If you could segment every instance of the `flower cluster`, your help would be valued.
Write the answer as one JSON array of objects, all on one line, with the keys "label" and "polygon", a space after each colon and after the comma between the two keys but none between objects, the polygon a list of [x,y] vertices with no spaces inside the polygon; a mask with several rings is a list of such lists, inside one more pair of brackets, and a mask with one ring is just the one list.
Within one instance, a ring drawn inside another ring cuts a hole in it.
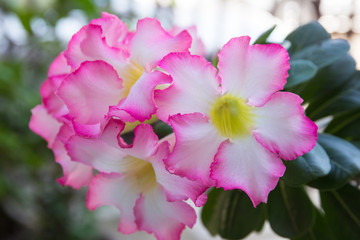
[{"label": "flower cluster", "polygon": [[[178,239],[185,226],[193,227],[196,219],[195,211],[184,200],[191,199],[197,207],[206,203],[206,189],[214,186],[226,189],[241,189],[247,193],[255,206],[261,202],[266,202],[268,194],[276,185],[285,170],[281,159],[288,160],[294,159],[312,149],[317,139],[317,126],[305,116],[299,96],[286,92],[281,92],[288,76],[289,58],[286,50],[278,44],[258,45],[249,45],[250,37],[233,38],[224,46],[219,54],[218,70],[203,58],[204,48],[193,27],[187,30],[173,29],[166,32],[157,20],[148,18],[139,20],[135,31],[129,31],[126,25],[114,15],[103,13],[101,18],[93,20],[74,35],[69,43],[68,48],[57,57],[49,68],[48,77],[41,87],[42,104],[33,108],[30,128],[45,139],[54,153],[56,161],[62,166],[64,176],[57,180],[62,184],[77,188],[88,186],[86,205],[92,210],[102,205],[113,205],[121,211],[121,217],[118,230],[127,235],[141,230],[153,233],[159,239]],[[172,126],[174,133],[159,141],[150,124],[160,120]],[[122,134],[134,130],[134,139],[130,145],[125,142]]]}]

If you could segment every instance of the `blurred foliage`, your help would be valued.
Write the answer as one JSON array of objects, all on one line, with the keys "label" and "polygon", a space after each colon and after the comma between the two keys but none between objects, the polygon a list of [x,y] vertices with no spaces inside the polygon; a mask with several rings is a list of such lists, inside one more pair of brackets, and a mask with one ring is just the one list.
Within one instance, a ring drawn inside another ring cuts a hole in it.
[{"label": "blurred foliage", "polygon": [[[260,211],[266,210],[266,218],[274,232],[283,237],[296,240],[312,239],[355,240],[360,239],[360,221],[359,202],[360,190],[359,186],[360,172],[360,72],[355,69],[355,60],[348,54],[349,46],[347,41],[340,39],[331,39],[329,35],[319,23],[313,22],[300,27],[288,35],[286,39],[290,44],[289,52],[291,67],[285,90],[299,94],[304,100],[303,104],[306,108],[306,115],[318,124],[319,128],[318,142],[314,149],[292,161],[284,161],[286,170],[278,185],[269,195],[268,204],[264,205],[259,205]],[[254,212],[250,215],[241,213],[248,213],[254,210],[247,195],[240,195],[238,190],[226,191],[215,189],[210,193],[202,212],[202,219],[211,234],[220,236],[227,239],[242,239],[252,232],[259,230],[255,220],[262,214]],[[309,186],[318,190],[321,205],[317,206],[311,201],[306,190]],[[267,42],[267,38],[273,29],[269,29],[256,42],[262,44]],[[238,224],[246,222],[241,228]]]}]

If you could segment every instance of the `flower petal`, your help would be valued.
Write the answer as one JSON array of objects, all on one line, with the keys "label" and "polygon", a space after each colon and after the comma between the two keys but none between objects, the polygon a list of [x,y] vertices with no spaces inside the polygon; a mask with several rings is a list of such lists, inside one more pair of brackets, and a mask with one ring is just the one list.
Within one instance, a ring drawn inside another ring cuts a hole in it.
[{"label": "flower petal", "polygon": [[227,141],[222,143],[211,167],[211,178],[216,180],[218,188],[222,187],[226,190],[233,189],[240,189],[247,193],[255,207],[261,202],[267,202],[267,198],[270,191],[274,189],[280,177],[284,174],[285,168],[280,158],[263,147],[256,141],[254,137],[251,136],[247,138],[240,138],[233,142]]},{"label": "flower petal", "polygon": [[64,176],[56,180],[61,184],[65,186],[70,186],[76,189],[78,189],[84,186],[87,186],[93,177],[93,170],[90,166],[77,162],[72,161],[68,155],[65,147],[64,142],[68,140],[74,133],[70,126],[64,123],[57,136],[53,147],[53,151],[55,156],[55,161],[62,166]]},{"label": "flower petal", "polygon": [[120,103],[118,108],[127,112],[137,120],[144,121],[151,118],[152,114],[156,113],[156,109],[154,97],[154,90],[157,85],[162,84],[171,83],[171,78],[167,75],[158,71],[149,73],[144,73],[136,82],[132,87],[127,97]]},{"label": "flower petal", "polygon": [[276,91],[283,89],[287,79],[290,66],[289,61],[289,56],[285,48],[277,44],[255,45],[249,46],[250,38],[251,37],[246,36],[242,37],[234,38],[225,44],[218,56],[219,60],[218,66],[219,70],[219,76],[221,77],[222,81],[223,92],[232,94],[246,98],[251,105],[260,106],[264,104],[271,96]]},{"label": "flower petal", "polygon": [[189,53],[173,53],[166,56],[160,63],[160,67],[167,71],[173,79],[172,85],[167,89],[155,92],[155,97],[158,108],[157,116],[164,121],[167,121],[168,117],[177,113],[184,114],[198,112],[207,115],[220,90],[219,86],[220,82],[218,77],[216,68],[214,67],[202,57],[190,55]]},{"label": "flower petal", "polygon": [[212,126],[207,118],[198,113],[192,113],[194,114],[176,115],[169,118],[169,121],[174,130],[176,138],[176,143],[172,153],[165,161],[166,166],[170,172],[182,177],[186,177],[192,180],[200,180],[204,185],[213,186],[214,182],[209,178],[210,166],[214,159],[214,157],[222,141],[225,141]]},{"label": "flower petal", "polygon": [[162,142],[159,147],[157,151],[153,156],[151,160],[156,176],[157,182],[164,188],[168,201],[186,200],[189,198],[194,202],[196,206],[201,206],[206,203],[207,197],[205,191],[207,190],[207,186],[203,185],[200,181],[193,181],[170,173],[166,170],[165,165],[163,160],[168,156],[169,152],[169,146],[168,142]]},{"label": "flower petal", "polygon": [[110,205],[114,206],[120,210],[121,215],[118,230],[119,231],[125,234],[130,234],[135,232],[138,230],[135,222],[134,209],[133,211],[136,201],[140,195],[135,186],[136,182],[131,181],[131,179],[125,177],[119,174],[114,173],[110,174],[99,173],[91,182],[87,193],[87,198],[86,202],[87,206],[90,210],[94,210],[98,207],[104,205]]},{"label": "flower petal", "polygon": [[68,110],[64,102],[55,94],[63,80],[65,79],[66,75],[61,75],[59,76],[55,76],[47,78],[43,84],[42,84],[40,89],[40,93],[42,97],[43,104],[49,113],[50,114],[57,119],[68,113]]},{"label": "flower petal", "polygon": [[31,110],[32,114],[29,125],[29,128],[34,132],[39,135],[43,138],[48,142],[48,147],[51,148],[58,133],[62,124],[59,122],[49,114],[43,105],[38,105]]},{"label": "flower petal", "polygon": [[64,55],[64,52],[61,52],[54,60],[51,64],[48,71],[48,75],[49,77],[61,75],[67,74],[71,72],[71,68],[67,63],[67,61]]},{"label": "flower petal", "polygon": [[120,49],[115,47],[110,47],[107,43],[105,37],[103,37],[103,32],[101,26],[89,24],[85,26],[81,29],[73,36],[68,45],[68,49],[64,53],[68,63],[71,66],[72,70],[76,70],[83,62],[88,61],[100,60],[104,61],[113,66],[122,65],[128,56],[128,52],[124,49]]},{"label": "flower petal", "polygon": [[301,104],[303,100],[297,95],[287,92],[279,92],[272,95],[271,99],[262,107],[255,109],[256,120],[254,134],[255,137],[258,142],[273,153],[278,153],[280,157],[286,160],[294,159],[303,154],[311,150],[315,146],[317,139],[317,125],[304,115],[304,110]]},{"label": "flower petal", "polygon": [[110,173],[114,172],[121,173],[127,170],[130,160],[125,158],[126,154],[118,147],[117,142],[117,136],[123,128],[124,124],[114,120],[109,122],[104,131],[100,137],[95,139],[90,139],[77,136],[72,136],[66,143],[66,148],[70,157],[74,161],[83,163],[88,165],[102,172],[106,173]]},{"label": "flower petal", "polygon": [[64,101],[75,121],[82,124],[90,124],[88,125],[96,124],[104,120],[104,116],[108,113],[109,106],[113,105],[117,105],[122,97],[122,81],[118,77],[116,71],[108,64],[102,61],[96,61],[83,63],[79,69],[71,74],[64,80],[59,88],[58,93],[59,97]]},{"label": "flower petal", "polygon": [[192,227],[195,223],[196,219],[196,215],[194,209],[182,201],[168,202],[164,190],[159,187],[145,195],[140,197],[137,201],[134,210],[137,225],[139,230],[143,230],[149,233],[154,233],[154,234],[158,240],[179,240],[181,233],[186,226]]},{"label": "flower petal", "polygon": [[134,136],[133,143],[130,145],[124,145],[120,140],[118,144],[122,147],[122,151],[128,155],[134,156],[134,157],[145,160],[152,156],[157,150],[158,146],[158,137],[153,131],[151,126],[146,124],[139,124],[134,130]]},{"label": "flower petal", "polygon": [[102,31],[102,35],[106,40],[107,45],[111,47],[122,47],[124,46],[128,36],[129,32],[127,25],[124,23],[115,15],[104,12],[103,11],[101,15],[102,17],[97,19],[93,19],[90,23],[92,25],[97,25],[101,26]]},{"label": "flower petal", "polygon": [[147,72],[150,72],[152,68],[156,67],[161,59],[166,55],[172,52],[178,52],[187,51],[191,45],[192,40],[190,35],[185,31],[182,32],[174,37],[167,33],[162,27],[160,23],[157,19],[147,18],[138,21],[136,31],[130,43],[131,60],[144,67]]}]

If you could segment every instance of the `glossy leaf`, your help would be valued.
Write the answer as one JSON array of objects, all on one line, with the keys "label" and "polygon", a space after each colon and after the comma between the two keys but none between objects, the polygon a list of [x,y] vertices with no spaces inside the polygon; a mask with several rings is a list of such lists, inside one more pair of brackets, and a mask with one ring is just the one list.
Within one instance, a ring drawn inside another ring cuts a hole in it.
[{"label": "glossy leaf", "polygon": [[306,233],[313,225],[315,221],[315,214],[314,207],[307,194],[303,188],[296,188],[290,187],[285,184],[280,180],[278,185],[269,195],[267,210],[268,214],[268,217],[272,230],[282,237],[292,238],[300,236]]},{"label": "glossy leaf", "polygon": [[323,177],[317,179],[309,183],[310,186],[315,187],[322,190],[326,190],[335,189],[341,187],[347,183],[350,178],[360,173],[360,150],[355,146],[349,142],[345,140],[331,135],[323,134],[319,134],[318,141],[324,149],[329,157],[331,165],[331,169],[329,174]]},{"label": "glossy leaf", "polygon": [[331,169],[330,160],[327,154],[318,142],[315,147],[309,152],[301,156],[294,160],[288,161],[284,161],[286,168],[285,174],[282,178],[285,183],[290,186],[299,186],[303,184],[307,183],[313,180],[326,175],[330,172]]},{"label": "glossy leaf", "polygon": [[360,239],[360,190],[348,184],[342,188],[335,191],[322,192],[320,193],[322,206],[325,212],[325,216],[328,223],[336,238],[340,240],[344,239],[349,240],[356,240]]},{"label": "glossy leaf", "polygon": [[212,235],[218,234],[222,237],[228,239],[240,239],[245,237],[253,231],[259,229],[263,225],[265,217],[265,208],[263,204],[258,205],[255,209],[248,196],[244,192],[237,190],[225,191],[222,189],[213,189],[208,196],[207,202],[203,208],[201,216],[202,222]]},{"label": "glossy leaf", "polygon": [[318,69],[316,65],[311,62],[312,61],[299,59],[297,60],[290,60],[290,65],[289,76],[287,80],[287,84],[286,84],[285,88],[292,87],[305,82],[309,80],[314,77]]},{"label": "glossy leaf", "polygon": [[330,34],[317,22],[315,21],[302,26],[301,26],[287,36],[286,39],[287,40],[291,42],[291,46],[288,51],[291,55],[297,52],[306,47],[322,41],[330,38]]},{"label": "glossy leaf", "polygon": [[263,33],[255,40],[254,44],[266,44],[267,42],[267,40],[270,35],[274,30],[276,27],[276,25],[267,30]]},{"label": "glossy leaf", "polygon": [[331,121],[327,127],[326,126],[325,132],[338,136],[345,139],[349,141],[360,141],[360,107],[352,111],[347,112],[343,114],[338,115]]},{"label": "glossy leaf", "polygon": [[327,66],[333,63],[342,57],[346,55],[350,48],[349,44],[346,40],[342,39],[328,39],[316,44],[310,46],[303,49],[292,56],[292,60],[299,59],[306,59],[311,61],[319,68]]},{"label": "glossy leaf", "polygon": [[[326,67],[319,70],[314,78],[307,82],[305,86],[295,92],[299,94],[305,101],[310,103],[309,107],[310,109],[310,105],[314,105],[313,110],[322,104],[335,96],[339,92],[339,88],[343,85],[347,83],[351,77],[355,72],[355,66],[356,64],[353,58],[349,55],[345,55],[334,63]],[[311,111],[307,109],[306,111],[308,116]]]},{"label": "glossy leaf", "polygon": [[[307,109],[307,112],[310,117],[315,120],[327,116],[331,115],[335,115],[358,108],[360,108],[360,72],[356,72],[352,77],[347,80],[343,78],[337,79],[337,81],[344,79],[343,84],[338,87],[334,88],[322,97],[315,100],[310,103]],[[353,69],[349,68],[349,73],[355,73],[355,65]]]}]

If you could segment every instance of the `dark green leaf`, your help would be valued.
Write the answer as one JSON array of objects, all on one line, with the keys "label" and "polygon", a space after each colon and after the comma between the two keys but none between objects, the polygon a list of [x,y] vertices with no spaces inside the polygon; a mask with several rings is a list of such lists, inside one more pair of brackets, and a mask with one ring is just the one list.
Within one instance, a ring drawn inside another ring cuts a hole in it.
[{"label": "dark green leaf", "polygon": [[360,191],[359,189],[348,184],[342,188],[335,191],[323,192],[320,193],[322,206],[325,212],[325,216],[328,223],[336,237],[340,240],[346,239],[347,240],[356,240],[360,239]]},{"label": "dark green leaf", "polygon": [[329,158],[325,151],[318,142],[315,147],[309,152],[301,156],[294,160],[290,161],[283,161],[286,167],[286,171],[282,179],[283,179],[286,184],[290,186],[299,186],[303,184],[307,183],[317,178],[327,175],[330,171],[331,167]]},{"label": "dark green leaf", "polygon": [[278,185],[269,195],[267,210],[268,210],[268,217],[271,227],[278,235],[289,238],[293,238],[301,235],[306,233],[313,225],[315,220],[315,214],[314,207],[311,202],[307,194],[303,188],[296,188],[290,187],[285,184],[280,180]]},{"label": "dark green leaf", "polygon": [[346,55],[350,48],[349,44],[346,40],[342,39],[329,39],[305,48],[295,54],[291,58],[292,60],[299,59],[304,59],[312,61],[318,68],[322,68],[329,65],[333,63],[342,57]]},{"label": "dark green leaf", "polygon": [[309,183],[310,186],[323,190],[335,189],[340,187],[346,184],[350,178],[360,173],[360,150],[352,144],[345,140],[331,135],[323,134],[319,134],[318,141],[326,152],[330,159],[331,166],[331,170],[329,174],[323,177],[317,179]]},{"label": "dark green leaf", "polygon": [[[340,59],[333,64],[329,66],[319,70],[313,79],[307,82],[303,88],[296,91],[305,101],[316,106],[320,106],[324,102],[328,101],[328,99],[332,98],[337,94],[340,87],[348,82],[355,72],[355,66],[356,64],[353,58],[349,55],[345,55]],[[307,115],[312,112],[307,109]],[[316,110],[316,107],[312,108]]]},{"label": "dark green leaf", "polygon": [[288,51],[289,51],[290,55],[301,50],[303,48],[322,41],[330,38],[330,34],[317,22],[315,21],[308,24],[301,26],[287,36],[286,39],[287,40],[291,42],[291,46]]},{"label": "dark green leaf", "polygon": [[[360,72],[356,72],[348,81],[344,81],[341,86],[337,87],[325,94],[320,98],[311,102],[306,111],[313,120],[316,120],[326,116],[333,115],[352,110],[360,107]],[[355,71],[355,67],[354,69],[350,69],[349,73]],[[335,79],[335,81],[339,81],[339,79]]]},{"label": "dark green leaf", "polygon": [[258,205],[255,209],[249,198],[244,192],[237,190],[225,191],[222,189],[213,189],[209,195],[207,202],[203,208],[201,216],[202,222],[212,235],[219,234],[221,237],[229,239],[238,239],[246,237],[248,234],[257,229],[263,224],[265,216],[265,208],[263,204]]},{"label": "dark green leaf", "polygon": [[157,121],[153,126],[153,130],[154,132],[159,138],[160,139],[174,132],[173,131],[173,130],[170,125],[169,125],[162,121]]},{"label": "dark green leaf", "polygon": [[267,40],[270,35],[274,30],[276,27],[276,25],[267,30],[258,37],[254,43],[255,44],[266,44],[267,42]]},{"label": "dark green leaf", "polygon": [[289,76],[287,80],[287,85],[286,83],[285,87],[292,87],[307,81],[314,77],[318,69],[317,66],[310,61],[308,60],[304,60],[300,59],[298,60],[292,60],[290,61],[290,65]]},{"label": "dark green leaf", "polygon": [[327,127],[326,126],[325,132],[338,136],[345,139],[349,141],[360,141],[360,108],[358,108],[358,109],[338,115],[331,121]]},{"label": "dark green leaf", "polygon": [[335,240],[335,239],[322,213],[318,210],[316,210],[316,218],[314,226],[304,235],[303,236],[292,239],[293,240]]}]

